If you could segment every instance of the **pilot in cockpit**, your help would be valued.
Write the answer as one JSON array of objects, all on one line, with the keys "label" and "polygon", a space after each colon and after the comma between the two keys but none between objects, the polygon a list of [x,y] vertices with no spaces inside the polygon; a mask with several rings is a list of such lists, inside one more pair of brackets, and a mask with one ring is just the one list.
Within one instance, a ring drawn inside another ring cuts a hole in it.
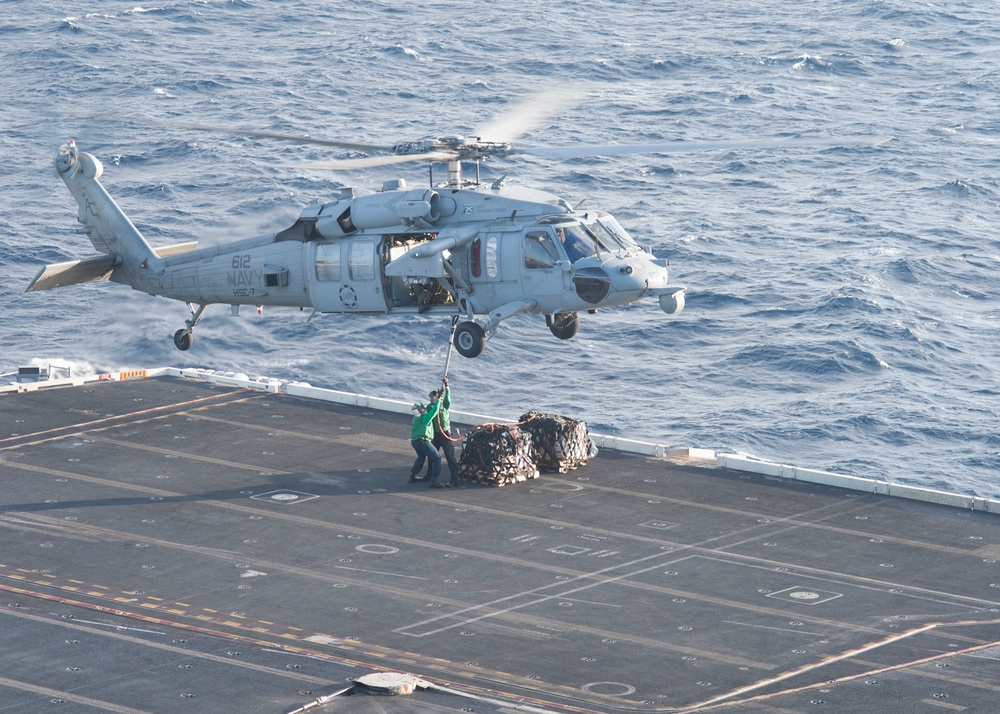
[{"label": "pilot in cockpit", "polygon": [[597,247],[593,240],[582,234],[578,229],[574,229],[572,226],[568,229],[562,226],[557,226],[556,231],[557,237],[562,244],[571,263],[575,263],[579,259],[597,254]]}]

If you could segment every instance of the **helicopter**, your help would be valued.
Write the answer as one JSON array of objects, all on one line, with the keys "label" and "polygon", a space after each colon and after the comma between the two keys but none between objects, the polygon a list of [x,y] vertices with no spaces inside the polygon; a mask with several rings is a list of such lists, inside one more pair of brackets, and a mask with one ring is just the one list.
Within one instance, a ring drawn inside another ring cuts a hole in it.
[{"label": "helicopter", "polygon": [[[134,290],[186,302],[191,315],[172,337],[178,350],[191,349],[194,330],[210,304],[229,304],[235,316],[243,305],[297,307],[318,313],[389,314],[451,316],[453,345],[463,357],[477,358],[502,322],[520,314],[543,315],[550,332],[559,339],[570,339],[578,333],[581,314],[652,298],[667,315],[684,309],[686,288],[668,283],[668,262],[639,245],[610,213],[576,206],[548,192],[506,184],[506,177],[481,181],[480,161],[523,154],[552,158],[633,153],[662,153],[747,146],[739,141],[704,145],[675,142],[652,144],[518,148],[512,142],[530,126],[563,106],[557,100],[542,106],[529,99],[478,137],[448,136],[378,145],[291,136],[267,131],[239,132],[250,136],[305,142],[372,154],[368,156],[291,165],[297,168],[341,170],[422,161],[430,165],[429,187],[409,187],[404,179],[385,180],[380,190],[363,195],[349,187],[338,187],[328,200],[307,205],[292,225],[275,233],[199,249],[197,241],[153,248],[102,186],[103,163],[71,141],[59,147],[54,166],[78,204],[81,227],[100,254],[91,258],[43,266],[25,291],[35,291],[105,279],[131,286]],[[435,184],[434,165],[445,165],[447,180]],[[475,179],[463,177],[463,164],[475,163]]]}]

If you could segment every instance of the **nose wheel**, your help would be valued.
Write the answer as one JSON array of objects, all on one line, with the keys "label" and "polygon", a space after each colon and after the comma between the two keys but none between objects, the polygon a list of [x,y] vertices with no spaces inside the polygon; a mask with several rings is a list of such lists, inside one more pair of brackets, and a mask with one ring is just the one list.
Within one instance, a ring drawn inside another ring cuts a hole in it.
[{"label": "nose wheel", "polygon": [[461,355],[468,358],[473,358],[479,356],[485,348],[486,344],[486,336],[485,331],[481,326],[474,322],[470,321],[466,321],[457,325],[454,335],[453,344]]}]

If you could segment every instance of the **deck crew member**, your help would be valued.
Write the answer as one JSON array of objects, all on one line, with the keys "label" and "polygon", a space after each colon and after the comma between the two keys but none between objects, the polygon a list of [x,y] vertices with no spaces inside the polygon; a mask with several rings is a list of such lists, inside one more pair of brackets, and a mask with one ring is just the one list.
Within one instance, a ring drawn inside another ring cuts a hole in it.
[{"label": "deck crew member", "polygon": [[441,465],[441,459],[432,443],[434,434],[433,425],[441,404],[439,397],[426,405],[417,403],[411,408],[416,411],[411,424],[411,444],[417,455],[415,462],[411,468],[409,482],[423,481],[418,476],[422,469],[425,459],[430,461],[430,486],[437,488],[443,487],[438,481]]},{"label": "deck crew member", "polygon": [[446,485],[452,487],[458,486],[459,467],[455,454],[454,441],[451,436],[450,423],[450,408],[451,404],[450,391],[447,376],[442,380],[443,386],[440,392],[433,391],[428,395],[431,400],[441,396],[441,404],[438,414],[433,423],[434,433],[432,443],[435,451],[443,451],[450,473],[450,480]]}]

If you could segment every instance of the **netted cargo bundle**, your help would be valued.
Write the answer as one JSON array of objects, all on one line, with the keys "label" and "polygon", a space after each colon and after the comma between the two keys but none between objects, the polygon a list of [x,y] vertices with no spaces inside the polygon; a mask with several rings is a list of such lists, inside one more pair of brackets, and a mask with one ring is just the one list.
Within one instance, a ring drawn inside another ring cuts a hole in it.
[{"label": "netted cargo bundle", "polygon": [[590,457],[596,453],[596,449],[589,435],[589,430],[585,422],[558,415],[530,411],[520,417],[520,428],[531,435],[536,465],[542,470],[563,473],[587,463]]},{"label": "netted cargo bundle", "polygon": [[538,471],[534,462],[531,436],[513,425],[486,424],[474,427],[466,437],[459,463],[459,477],[463,480],[499,486],[538,477]]}]

